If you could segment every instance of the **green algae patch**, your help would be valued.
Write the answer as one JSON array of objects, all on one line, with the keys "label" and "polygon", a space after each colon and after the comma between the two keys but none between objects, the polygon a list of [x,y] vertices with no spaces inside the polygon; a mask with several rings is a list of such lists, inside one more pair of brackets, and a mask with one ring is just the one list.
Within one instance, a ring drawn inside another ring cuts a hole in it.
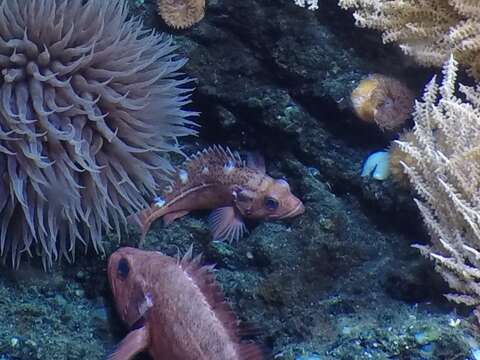
[{"label": "green algae patch", "polygon": [[61,360],[77,360],[84,359],[95,360],[104,358],[109,341],[109,335],[104,333],[103,339],[99,332],[102,325],[95,321],[94,314],[99,305],[90,299],[77,295],[78,291],[82,290],[80,284],[57,272],[45,273],[40,269],[36,270],[27,266],[15,272],[6,269],[2,270],[0,278],[0,295],[2,311],[0,313],[0,359],[34,360],[38,359]]}]

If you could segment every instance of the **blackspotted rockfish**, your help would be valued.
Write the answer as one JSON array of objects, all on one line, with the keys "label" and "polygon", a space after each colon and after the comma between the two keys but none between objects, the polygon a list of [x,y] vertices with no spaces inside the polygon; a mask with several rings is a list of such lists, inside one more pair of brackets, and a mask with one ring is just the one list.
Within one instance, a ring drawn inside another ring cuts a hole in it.
[{"label": "blackspotted rockfish", "polygon": [[260,360],[264,357],[258,346],[251,342],[247,343],[241,341],[236,317],[226,303],[212,273],[212,266],[201,266],[199,257],[193,258],[191,250],[180,260],[155,251],[147,251],[126,247],[118,250],[110,256],[108,264],[108,277],[119,316],[132,329],[107,360],[131,360],[138,352],[147,351],[154,360]]},{"label": "blackspotted rockfish", "polygon": [[184,164],[178,169],[171,184],[165,187],[161,195],[156,197],[153,204],[149,208],[131,216],[129,221],[139,223],[142,233],[142,242],[153,221],[162,217],[166,225],[194,210],[209,209],[214,209],[209,218],[210,229],[215,240],[224,240],[229,241],[236,240],[243,236],[246,229],[243,218],[264,220],[281,219],[297,216],[304,212],[304,206],[301,200],[292,194],[289,184],[284,179],[274,179],[266,174],[264,160],[258,155],[250,154],[246,161],[242,160],[239,154],[218,146],[213,146],[198,153],[186,160]]}]

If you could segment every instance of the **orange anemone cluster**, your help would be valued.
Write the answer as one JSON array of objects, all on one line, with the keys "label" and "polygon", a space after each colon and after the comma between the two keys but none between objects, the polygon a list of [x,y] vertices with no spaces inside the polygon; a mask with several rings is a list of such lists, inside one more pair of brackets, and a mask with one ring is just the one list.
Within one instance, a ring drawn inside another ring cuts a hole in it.
[{"label": "orange anemone cluster", "polygon": [[158,11],[165,23],[173,28],[182,29],[188,28],[203,19],[205,11],[205,0],[158,0]]},{"label": "orange anemone cluster", "polygon": [[400,130],[411,116],[413,111],[415,98],[413,92],[401,82],[393,78],[378,74],[373,74],[362,80],[353,91],[351,95],[351,101],[353,109],[358,117],[364,121],[376,123],[382,131],[396,131]]}]

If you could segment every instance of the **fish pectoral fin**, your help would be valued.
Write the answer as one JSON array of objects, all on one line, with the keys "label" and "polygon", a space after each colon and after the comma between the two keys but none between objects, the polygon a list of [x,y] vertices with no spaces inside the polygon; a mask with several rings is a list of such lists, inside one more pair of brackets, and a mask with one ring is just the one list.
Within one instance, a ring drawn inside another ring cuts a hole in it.
[{"label": "fish pectoral fin", "polygon": [[184,216],[188,214],[190,212],[187,210],[182,210],[178,211],[165,214],[163,217],[164,225],[166,226],[170,225],[173,221]]},{"label": "fish pectoral fin", "polygon": [[230,242],[240,239],[247,230],[242,218],[238,211],[234,207],[228,206],[230,207],[223,207],[213,210],[209,217],[209,226],[214,239],[215,240],[226,241]]},{"label": "fish pectoral fin", "polygon": [[107,360],[128,360],[132,359],[135,355],[147,349],[149,345],[149,337],[148,328],[144,326],[130,332],[119,344],[116,349],[112,354],[108,356]]}]

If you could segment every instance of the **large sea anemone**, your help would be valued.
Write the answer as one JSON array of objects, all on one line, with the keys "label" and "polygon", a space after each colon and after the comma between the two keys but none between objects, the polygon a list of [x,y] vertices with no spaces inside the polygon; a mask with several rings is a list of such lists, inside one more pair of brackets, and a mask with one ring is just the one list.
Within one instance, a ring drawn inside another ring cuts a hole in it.
[{"label": "large sea anemone", "polygon": [[42,255],[46,267],[62,255],[70,260],[74,257],[75,243],[91,244],[100,251],[102,234],[107,230],[119,230],[127,214],[145,206],[142,194],[153,194],[158,183],[164,179],[172,168],[164,156],[165,152],[179,151],[177,137],[194,133],[187,118],[193,114],[181,109],[188,101],[188,79],[179,76],[178,71],[186,61],[173,54],[175,47],[169,37],[142,29],[141,20],[127,17],[126,0],[0,0],[0,190],[0,251],[4,258],[10,255],[13,266],[17,266],[23,253]]}]

